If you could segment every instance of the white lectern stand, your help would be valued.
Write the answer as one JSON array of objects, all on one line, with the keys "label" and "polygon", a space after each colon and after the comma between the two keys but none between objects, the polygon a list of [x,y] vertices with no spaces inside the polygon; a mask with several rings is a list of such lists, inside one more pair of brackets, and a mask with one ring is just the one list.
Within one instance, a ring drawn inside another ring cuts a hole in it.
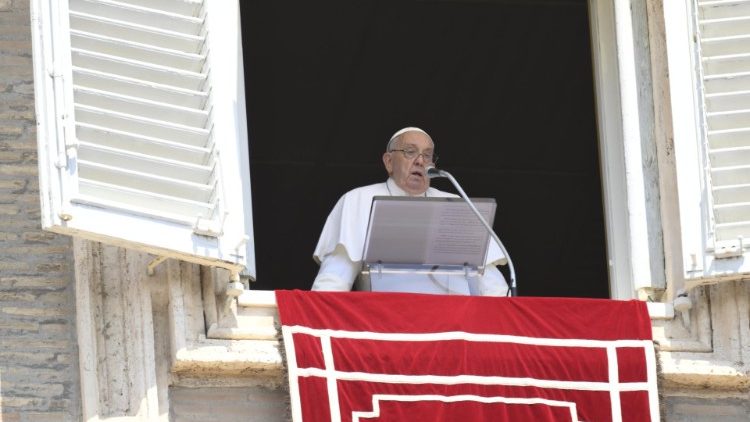
[{"label": "white lectern stand", "polygon": [[[362,269],[355,286],[356,290],[473,295],[478,294],[477,279],[484,271],[490,239],[490,234],[462,198],[424,198],[377,196],[373,200],[365,243]],[[471,199],[488,224],[492,225],[496,209],[496,201],[490,198]]]}]

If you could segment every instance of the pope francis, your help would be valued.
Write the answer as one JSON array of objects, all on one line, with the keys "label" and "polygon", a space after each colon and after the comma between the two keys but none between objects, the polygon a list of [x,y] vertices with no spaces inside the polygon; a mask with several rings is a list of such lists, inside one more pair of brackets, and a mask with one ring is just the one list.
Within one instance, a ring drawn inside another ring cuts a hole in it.
[{"label": "pope francis", "polygon": [[[426,167],[437,161],[434,142],[426,132],[416,127],[407,127],[396,132],[390,139],[382,158],[384,165],[389,177],[385,182],[357,188],[345,193],[339,200],[328,217],[313,255],[314,259],[321,264],[311,290],[340,291],[349,291],[361,269],[364,243],[373,196],[401,196],[456,197],[456,195],[430,187],[430,180],[426,173]],[[508,287],[503,275],[495,266],[505,262],[505,258],[499,246],[492,240],[489,250],[484,274],[478,277],[477,283],[479,294],[489,296],[507,296]]]}]

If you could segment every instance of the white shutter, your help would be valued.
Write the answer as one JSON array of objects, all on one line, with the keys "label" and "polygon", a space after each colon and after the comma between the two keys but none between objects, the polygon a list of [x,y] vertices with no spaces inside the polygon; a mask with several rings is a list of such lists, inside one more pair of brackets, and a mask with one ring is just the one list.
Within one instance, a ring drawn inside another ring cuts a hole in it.
[{"label": "white shutter", "polygon": [[735,254],[742,253],[737,248],[740,236],[750,240],[750,1],[744,0],[698,2],[698,26],[704,95],[708,156],[710,167],[714,237],[716,249],[735,249]]},{"label": "white shutter", "polygon": [[697,285],[745,278],[750,272],[750,252],[747,238],[750,233],[750,77],[750,0],[683,0],[664,2],[665,31],[667,47],[678,198],[685,283],[687,290]]},{"label": "white shutter", "polygon": [[33,0],[34,57],[43,213],[44,228],[196,262],[239,270],[245,268],[254,277],[254,265],[242,63],[237,1],[195,0]]}]

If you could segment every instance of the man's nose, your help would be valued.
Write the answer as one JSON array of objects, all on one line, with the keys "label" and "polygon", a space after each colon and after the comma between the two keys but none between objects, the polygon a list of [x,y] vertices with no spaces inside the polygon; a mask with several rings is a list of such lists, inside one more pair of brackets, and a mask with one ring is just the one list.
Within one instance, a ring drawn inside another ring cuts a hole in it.
[{"label": "man's nose", "polygon": [[426,164],[427,162],[425,158],[424,154],[420,153],[415,157],[415,161],[416,163],[420,163],[422,165]]}]

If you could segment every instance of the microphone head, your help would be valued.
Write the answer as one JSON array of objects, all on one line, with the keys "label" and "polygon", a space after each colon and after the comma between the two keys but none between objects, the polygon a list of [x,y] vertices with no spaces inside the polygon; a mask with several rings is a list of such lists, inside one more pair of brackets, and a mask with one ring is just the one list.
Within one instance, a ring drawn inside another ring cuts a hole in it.
[{"label": "microphone head", "polygon": [[426,167],[426,173],[427,175],[430,179],[438,177],[442,177],[444,176],[441,171],[437,169],[434,165],[430,165]]}]

